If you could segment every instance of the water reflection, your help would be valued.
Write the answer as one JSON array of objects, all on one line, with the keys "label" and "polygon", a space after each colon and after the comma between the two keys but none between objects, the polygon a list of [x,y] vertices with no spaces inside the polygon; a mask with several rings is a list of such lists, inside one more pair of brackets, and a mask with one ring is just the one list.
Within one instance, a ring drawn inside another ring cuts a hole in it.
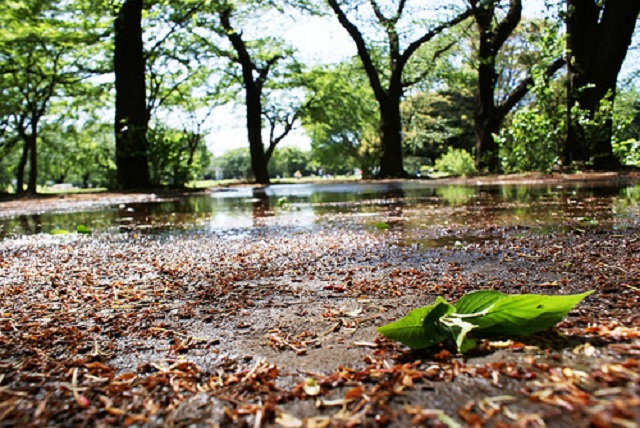
[{"label": "water reflection", "polygon": [[238,232],[265,227],[286,228],[310,228],[328,225],[368,227],[378,222],[388,223],[390,231],[418,230],[436,226],[448,227],[474,225],[481,221],[487,223],[554,227],[588,218],[592,224],[608,224],[620,228],[638,224],[640,220],[640,185],[613,183],[607,184],[537,185],[475,186],[435,185],[427,181],[406,181],[386,183],[331,183],[250,187],[216,190],[207,195],[197,195],[147,203],[136,203],[97,208],[92,211],[24,215],[0,219],[0,236],[45,233],[58,228],[73,230],[81,223],[97,232],[115,233],[137,231],[144,233],[204,233],[224,231]]}]

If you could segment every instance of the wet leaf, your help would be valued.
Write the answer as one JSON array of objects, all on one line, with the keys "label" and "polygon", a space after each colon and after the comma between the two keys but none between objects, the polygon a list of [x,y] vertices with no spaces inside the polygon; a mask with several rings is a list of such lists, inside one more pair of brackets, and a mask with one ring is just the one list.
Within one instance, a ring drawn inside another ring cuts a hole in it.
[{"label": "wet leaf", "polygon": [[547,329],[560,322],[575,305],[594,292],[593,290],[581,294],[571,295],[556,295],[552,296],[535,294],[511,295],[504,295],[498,299],[488,308],[483,310],[488,312],[480,317],[469,318],[468,321],[478,326],[476,332],[480,332],[484,335],[527,336]]},{"label": "wet leaf", "polygon": [[52,235],[65,235],[70,233],[68,230],[64,229],[54,229],[50,231],[51,236]]},{"label": "wet leaf", "polygon": [[454,340],[460,352],[467,352],[474,346],[474,342],[468,340],[467,335],[472,332],[477,336],[526,336],[546,330],[561,321],[571,309],[594,291],[573,295],[559,295],[551,296],[535,294],[509,295],[489,290],[471,293],[464,296],[453,307],[439,296],[433,305],[413,310],[406,316],[393,323],[378,328],[378,332],[390,339],[398,341],[414,349],[428,348],[449,338]]},{"label": "wet leaf", "polygon": [[394,322],[378,328],[378,332],[388,338],[402,343],[414,349],[426,348],[441,342],[451,336],[449,332],[441,323],[440,319],[444,316],[454,311],[454,307],[439,296],[433,305],[428,306],[413,310],[404,317]]},{"label": "wet leaf", "polygon": [[76,229],[77,233],[82,234],[92,234],[92,230],[87,227],[88,226],[82,225],[78,225]]},{"label": "wet leaf", "polygon": [[374,224],[374,227],[378,228],[377,229],[382,231],[390,229],[389,228],[389,224],[388,224],[384,222],[378,222]]}]

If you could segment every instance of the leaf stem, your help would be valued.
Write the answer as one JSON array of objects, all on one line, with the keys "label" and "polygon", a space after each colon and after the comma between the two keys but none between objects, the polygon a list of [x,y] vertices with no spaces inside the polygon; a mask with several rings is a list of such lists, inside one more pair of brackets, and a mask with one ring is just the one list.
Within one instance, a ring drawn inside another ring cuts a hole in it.
[{"label": "leaf stem", "polygon": [[483,316],[489,313],[489,311],[493,308],[493,304],[491,306],[480,312],[470,314],[452,313],[447,315],[447,317],[451,317],[463,319],[466,318],[474,318]]}]

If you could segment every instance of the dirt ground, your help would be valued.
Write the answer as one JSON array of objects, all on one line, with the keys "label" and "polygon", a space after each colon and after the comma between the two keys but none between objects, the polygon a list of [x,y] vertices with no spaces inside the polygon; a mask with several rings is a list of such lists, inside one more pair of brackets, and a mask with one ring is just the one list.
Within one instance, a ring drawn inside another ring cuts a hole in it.
[{"label": "dirt ground", "polygon": [[[176,426],[272,426],[295,427],[358,426],[637,427],[640,420],[640,220],[633,218],[620,225],[598,212],[597,202],[590,216],[601,220],[590,225],[573,218],[562,228],[546,229],[530,224],[510,225],[496,223],[493,217],[471,217],[468,223],[403,230],[403,219],[412,215],[409,207],[399,217],[391,210],[386,214],[389,230],[380,230],[359,219],[341,218],[313,230],[293,227],[257,227],[231,238],[223,233],[162,235],[139,233],[15,237],[0,242],[0,426]],[[491,288],[507,293],[565,294],[596,290],[555,329],[529,338],[510,337],[482,341],[480,347],[468,356],[455,355],[447,344],[418,352],[382,338],[375,329],[443,296],[452,303],[466,292]],[[113,202],[114,195],[62,198],[70,204]],[[37,209],[39,201],[0,202],[0,209]],[[434,239],[453,244],[431,247],[420,243]]]}]

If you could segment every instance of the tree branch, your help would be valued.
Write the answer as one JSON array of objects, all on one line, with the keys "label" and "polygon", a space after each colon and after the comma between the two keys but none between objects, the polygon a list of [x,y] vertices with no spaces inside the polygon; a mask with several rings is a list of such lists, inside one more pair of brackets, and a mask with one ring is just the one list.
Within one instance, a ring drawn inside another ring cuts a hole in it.
[{"label": "tree branch", "polygon": [[[408,88],[416,84],[425,79],[428,74],[432,71],[430,68],[425,67],[421,73],[417,77],[413,79],[404,81],[403,83],[403,87]],[[445,46],[437,50],[431,58],[431,62],[433,62],[441,56],[448,51],[458,43],[457,41],[453,41]]]},{"label": "tree branch", "polygon": [[[533,76],[530,75],[520,82],[501,104],[497,108],[498,115],[504,116],[527,94],[530,88],[534,83]],[[566,63],[566,59],[562,57],[559,57],[550,64],[545,71],[545,76],[550,77],[563,67]]]},{"label": "tree branch", "polygon": [[386,98],[386,93],[382,86],[378,72],[370,55],[361,32],[359,30],[353,23],[351,23],[336,0],[327,0],[329,5],[336,15],[339,22],[349,34],[356,44],[358,55],[361,60],[372,87],[375,96],[377,100],[381,101]]},{"label": "tree branch", "polygon": [[502,46],[520,22],[522,13],[522,0],[510,0],[509,10],[504,18],[498,25],[495,31],[495,36],[493,42],[494,50],[497,52]]},{"label": "tree branch", "polygon": [[424,44],[445,30],[454,26],[463,21],[473,14],[472,13],[471,9],[467,9],[451,20],[437,26],[409,45],[409,46],[401,56],[400,60],[403,66],[414,53]]}]

